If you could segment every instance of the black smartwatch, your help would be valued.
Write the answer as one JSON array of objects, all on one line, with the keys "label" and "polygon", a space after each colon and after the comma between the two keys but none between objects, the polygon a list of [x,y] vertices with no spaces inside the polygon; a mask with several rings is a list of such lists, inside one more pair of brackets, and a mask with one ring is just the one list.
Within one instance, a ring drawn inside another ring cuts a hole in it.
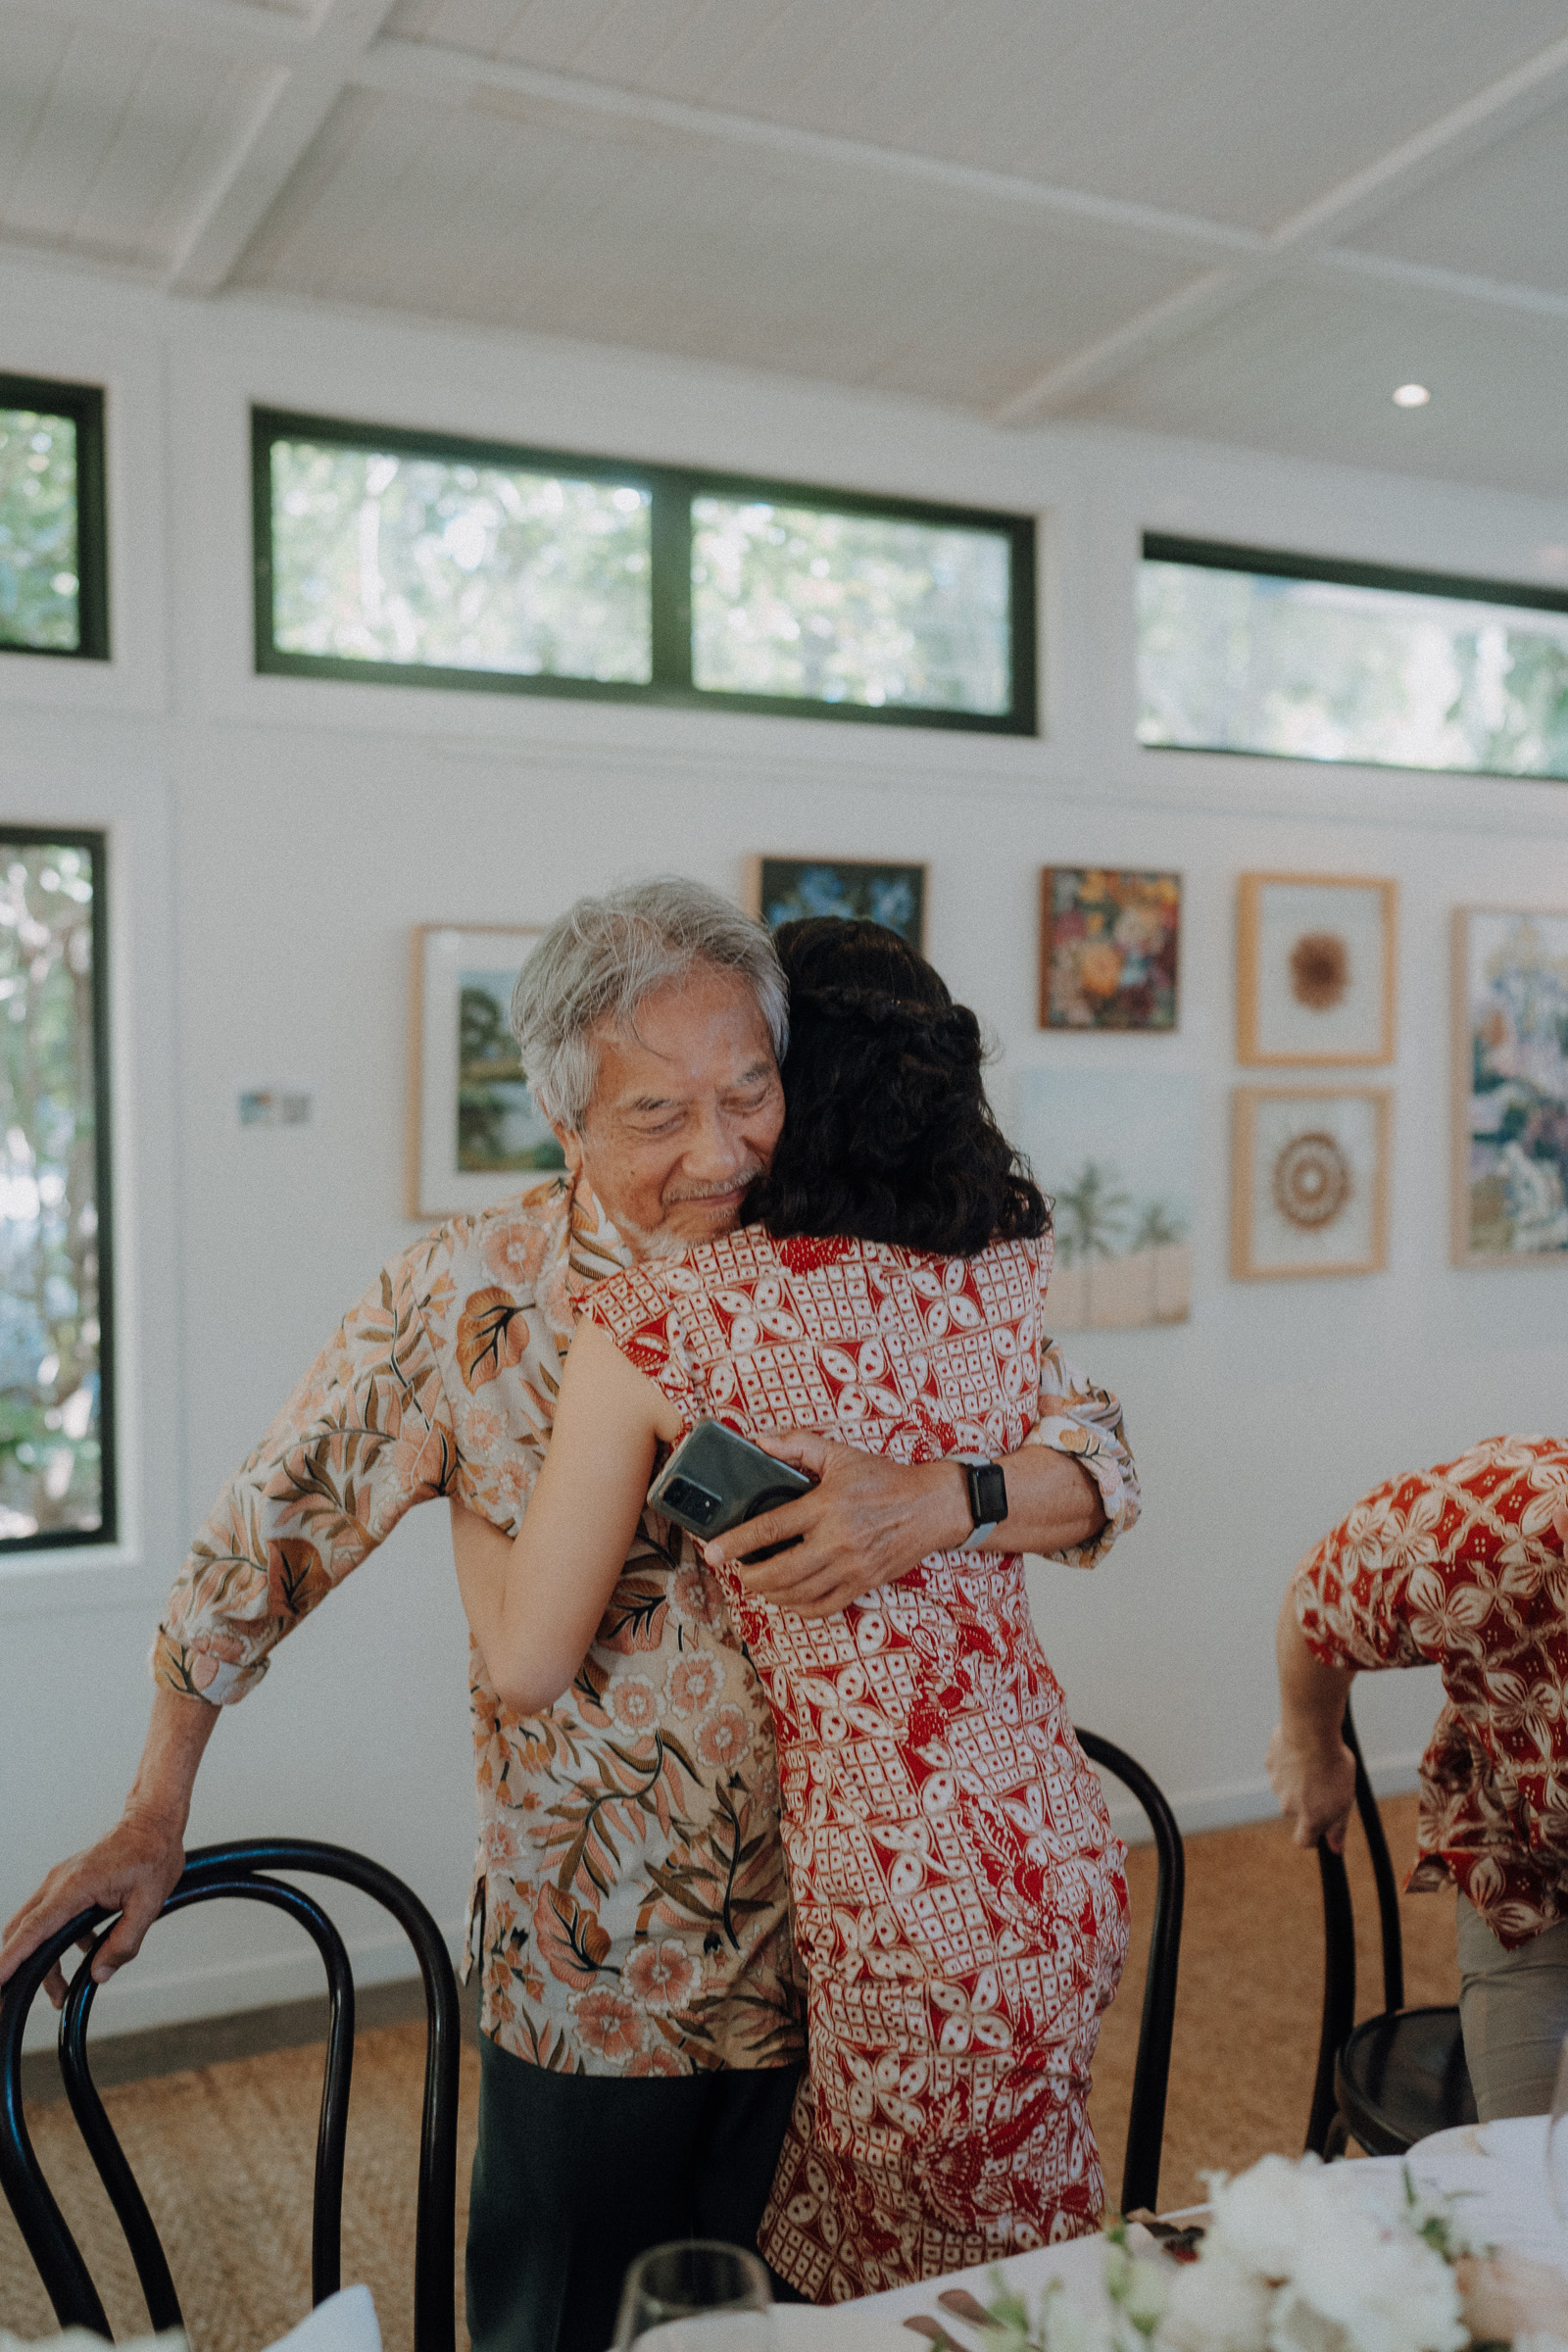
[{"label": "black smartwatch", "polygon": [[1008,1511],[1004,1473],[1000,1463],[982,1456],[957,1456],[964,1468],[970,1509],[974,1525],[971,1533],[958,1549],[975,1550],[988,1540],[998,1524],[1007,1517]]}]

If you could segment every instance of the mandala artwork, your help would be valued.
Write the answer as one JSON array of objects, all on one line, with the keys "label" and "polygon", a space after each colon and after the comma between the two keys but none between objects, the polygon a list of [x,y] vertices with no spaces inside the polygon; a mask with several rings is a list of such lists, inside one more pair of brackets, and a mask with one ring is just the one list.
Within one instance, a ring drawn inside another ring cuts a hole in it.
[{"label": "mandala artwork", "polygon": [[1336,1139],[1326,1132],[1311,1132],[1296,1136],[1280,1151],[1273,1163],[1271,1186],[1274,1201],[1281,1215],[1298,1229],[1313,1231],[1329,1225],[1342,1211],[1353,1193],[1353,1178],[1349,1161]]},{"label": "mandala artwork", "polygon": [[1231,1274],[1242,1280],[1377,1272],[1386,1260],[1392,1089],[1344,1085],[1315,1087],[1239,1088],[1234,1101]]}]

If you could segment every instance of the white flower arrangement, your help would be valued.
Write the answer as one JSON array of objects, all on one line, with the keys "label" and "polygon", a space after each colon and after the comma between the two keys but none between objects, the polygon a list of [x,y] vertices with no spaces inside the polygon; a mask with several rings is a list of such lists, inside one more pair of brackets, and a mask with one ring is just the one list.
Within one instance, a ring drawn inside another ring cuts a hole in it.
[{"label": "white flower arrangement", "polygon": [[989,2305],[988,2352],[1463,2352],[1511,2342],[1515,2352],[1568,2352],[1561,2319],[1563,2284],[1548,2276],[1547,2310],[1466,2238],[1447,2200],[1423,2196],[1406,2172],[1402,2206],[1392,2210],[1361,2192],[1348,2168],[1270,2155],[1237,2178],[1209,2175],[1210,2210],[1195,2258],[1180,2262],[1133,2251],[1125,2223],[1114,2222],[1106,2231],[1104,2284],[1108,2313],[1090,2316],[1072,2303],[1058,2279],[1048,2286],[1032,2320],[1021,2297],[1004,2288]]}]

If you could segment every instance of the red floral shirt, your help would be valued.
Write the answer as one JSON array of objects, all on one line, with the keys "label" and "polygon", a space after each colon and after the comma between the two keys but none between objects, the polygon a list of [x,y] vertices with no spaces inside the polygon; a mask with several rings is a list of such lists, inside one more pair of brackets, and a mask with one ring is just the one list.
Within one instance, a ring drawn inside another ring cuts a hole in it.
[{"label": "red floral shirt", "polygon": [[1456,1883],[1505,1947],[1514,1948],[1568,1915],[1568,1568],[1552,1515],[1568,1498],[1568,1440],[1499,1437],[1481,1442],[1452,1463],[1393,1480],[1362,1500],[1298,1565],[1293,1582],[1298,1616],[1310,1649],[1324,1663],[1346,1668],[1439,1665],[1447,1698],[1421,1765],[1422,1806],[1412,1889]]}]

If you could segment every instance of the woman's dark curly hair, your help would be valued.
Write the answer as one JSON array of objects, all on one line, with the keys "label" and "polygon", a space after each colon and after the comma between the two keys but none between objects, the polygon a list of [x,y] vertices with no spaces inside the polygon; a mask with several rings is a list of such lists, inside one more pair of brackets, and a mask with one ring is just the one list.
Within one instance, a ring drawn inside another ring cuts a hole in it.
[{"label": "woman's dark curly hair", "polygon": [[787,1114],[770,1171],[750,1189],[745,1219],[764,1222],[775,1237],[840,1235],[947,1255],[973,1256],[995,1239],[1034,1238],[1051,1229],[1048,1203],[999,1128],[984,1092],[981,1032],[974,1013],[954,1002],[938,973],[896,933],[870,921],[819,918],[785,923],[774,936],[790,996],[790,1042],[782,1069]]}]

